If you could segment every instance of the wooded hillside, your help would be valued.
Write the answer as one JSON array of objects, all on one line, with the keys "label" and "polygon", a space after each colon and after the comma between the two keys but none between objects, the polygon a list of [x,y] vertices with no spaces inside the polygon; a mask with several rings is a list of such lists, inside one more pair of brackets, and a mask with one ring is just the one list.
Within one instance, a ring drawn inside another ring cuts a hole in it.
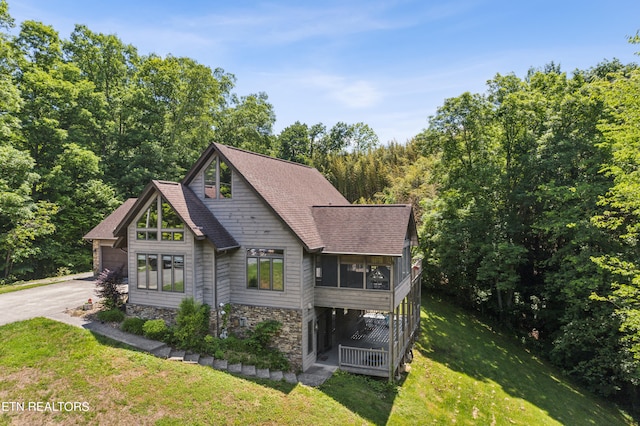
[{"label": "wooded hillside", "polygon": [[239,95],[234,92],[235,76],[221,69],[213,70],[189,58],[143,55],[114,35],[96,33],[79,24],[66,40],[44,23],[25,21],[16,28],[5,0],[0,5],[0,283],[90,269],[91,248],[81,237],[126,198],[137,195],[150,179],[179,180],[211,140],[316,166],[353,202],[413,203],[419,223],[427,289],[450,295],[461,304],[493,318],[550,359],[567,374],[602,394],[637,403],[640,377],[640,272],[638,238],[640,223],[640,68],[614,60],[568,74],[552,63],[525,76],[497,75],[488,82],[485,94],[466,93],[444,101],[425,130],[410,141],[381,146],[373,130],[363,123],[338,123],[328,130],[324,124],[293,123],[276,136],[272,130],[276,115],[265,93]]}]

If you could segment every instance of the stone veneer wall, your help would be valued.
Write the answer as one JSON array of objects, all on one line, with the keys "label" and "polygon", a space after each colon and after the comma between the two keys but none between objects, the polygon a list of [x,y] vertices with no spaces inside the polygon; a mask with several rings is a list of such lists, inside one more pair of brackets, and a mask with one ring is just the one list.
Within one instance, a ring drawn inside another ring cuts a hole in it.
[{"label": "stone veneer wall", "polygon": [[[138,317],[144,319],[163,319],[168,326],[176,325],[176,319],[178,310],[173,308],[166,308],[128,303],[126,305],[126,315]],[[215,310],[212,310],[210,315],[209,330],[212,335],[217,335],[217,324],[218,318]]]},{"label": "stone veneer wall", "polygon": [[[298,310],[284,309],[234,304],[236,305],[231,305],[231,313],[229,317],[229,332],[241,337],[247,337],[247,331],[254,328],[258,323],[272,319],[280,322],[282,327],[278,336],[274,339],[276,348],[286,355],[294,371],[302,368],[302,312]],[[126,308],[127,315],[147,319],[163,319],[168,326],[175,324],[178,309],[149,306],[127,303]],[[212,308],[210,320],[210,331],[212,335],[217,335],[218,312]]]},{"label": "stone veneer wall", "polygon": [[147,320],[156,319],[163,319],[168,326],[175,325],[175,321],[177,313],[177,309],[171,308],[166,308],[143,305],[139,305],[130,303],[126,303],[126,314],[129,316],[133,316]]},{"label": "stone veneer wall", "polygon": [[282,327],[279,333],[274,339],[275,347],[283,353],[289,359],[292,369],[299,371],[302,367],[303,352],[302,347],[302,312],[298,310],[246,305],[233,304],[231,310],[229,321],[229,331],[240,337],[245,337],[249,329],[253,329],[258,323],[269,320],[275,320],[281,323]]},{"label": "stone veneer wall", "polygon": [[94,275],[96,278],[101,271],[99,270],[100,266],[100,240],[93,240],[92,242],[93,264],[92,262]]}]

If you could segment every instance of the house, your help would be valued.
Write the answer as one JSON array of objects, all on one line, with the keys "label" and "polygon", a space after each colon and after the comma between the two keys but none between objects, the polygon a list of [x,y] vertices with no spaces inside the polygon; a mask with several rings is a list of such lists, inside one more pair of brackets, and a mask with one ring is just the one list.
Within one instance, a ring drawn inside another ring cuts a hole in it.
[{"label": "house", "polygon": [[125,215],[131,208],[137,199],[131,198],[127,200],[108,216],[99,224],[86,234],[83,238],[92,242],[93,262],[93,272],[95,277],[102,271],[106,269],[114,271],[120,271],[124,276],[128,276],[128,255],[125,249],[113,247],[117,240],[114,234],[115,227],[121,222]]},{"label": "house", "polygon": [[411,205],[352,205],[314,168],[214,143],[207,148],[181,182],[152,181],[120,217],[118,225],[106,228],[116,240],[112,247],[126,249],[128,256],[129,284],[128,314],[148,318],[162,318],[172,322],[182,298],[191,297],[212,307],[211,330],[221,331],[220,312],[225,304],[231,305],[229,331],[241,334],[263,320],[274,319],[284,324],[277,343],[296,369],[304,371],[317,362],[335,362],[343,370],[392,378],[410,350],[419,324],[421,270],[412,264],[411,248],[417,244],[417,235]]}]

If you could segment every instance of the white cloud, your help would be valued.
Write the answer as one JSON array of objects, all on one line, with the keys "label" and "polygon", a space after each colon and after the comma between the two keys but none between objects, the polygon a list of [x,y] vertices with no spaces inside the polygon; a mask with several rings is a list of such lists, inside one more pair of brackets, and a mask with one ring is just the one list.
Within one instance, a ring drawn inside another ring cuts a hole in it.
[{"label": "white cloud", "polygon": [[340,106],[355,109],[364,109],[373,107],[380,103],[382,99],[382,95],[374,82],[355,78],[348,76],[343,76],[312,71],[308,72],[302,71],[293,80],[300,86],[302,90],[311,90],[317,93],[325,99],[337,102]]}]

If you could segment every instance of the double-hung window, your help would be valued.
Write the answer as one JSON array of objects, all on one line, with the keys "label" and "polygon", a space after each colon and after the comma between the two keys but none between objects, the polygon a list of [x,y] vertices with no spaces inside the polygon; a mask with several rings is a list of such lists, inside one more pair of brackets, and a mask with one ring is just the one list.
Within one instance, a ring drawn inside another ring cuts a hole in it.
[{"label": "double-hung window", "polygon": [[261,249],[253,248],[247,250],[247,287],[254,289],[284,291],[284,251],[276,249]]}]

